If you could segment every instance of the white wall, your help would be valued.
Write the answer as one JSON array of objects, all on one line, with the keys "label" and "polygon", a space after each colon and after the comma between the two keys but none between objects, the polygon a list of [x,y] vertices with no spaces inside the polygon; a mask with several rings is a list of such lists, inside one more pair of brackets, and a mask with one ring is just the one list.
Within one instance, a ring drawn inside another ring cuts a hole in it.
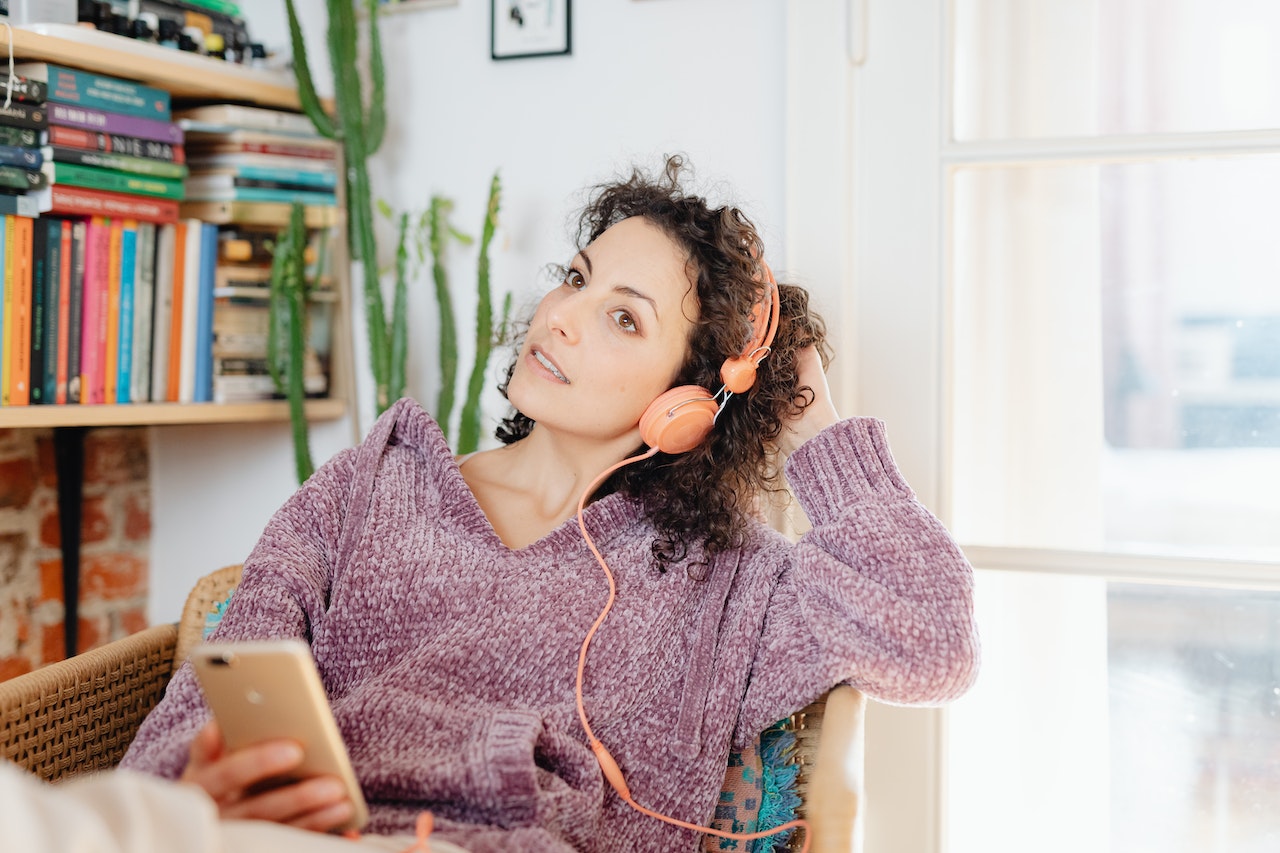
[{"label": "white wall", "polygon": [[[581,0],[573,5],[573,55],[494,62],[489,58],[489,1],[463,0],[455,6],[384,16],[382,27],[388,74],[389,133],[372,169],[375,194],[396,209],[421,210],[436,192],[456,199],[455,222],[463,230],[478,236],[489,179],[500,168],[505,188],[501,229],[493,257],[495,290],[515,292],[518,305],[534,296],[544,264],[568,259],[568,220],[584,188],[634,161],[652,166],[667,152],[686,152],[696,169],[698,187],[741,206],[762,230],[777,273],[786,275],[784,222],[786,125],[786,4],[773,0]],[[268,519],[294,487],[288,425],[153,428],[153,528],[151,620],[174,620],[194,579],[215,567],[244,559]],[[410,293],[409,394],[429,403],[435,396],[436,313],[430,282],[424,278]],[[325,11],[320,0],[299,0],[297,5],[321,93],[332,92],[324,48]],[[282,2],[246,4],[253,36],[274,47],[288,43]],[[462,330],[470,327],[475,253],[458,249],[451,269]],[[312,449],[318,463],[354,440],[350,421],[315,426]],[[391,240],[383,238],[382,256],[390,261]]]}]

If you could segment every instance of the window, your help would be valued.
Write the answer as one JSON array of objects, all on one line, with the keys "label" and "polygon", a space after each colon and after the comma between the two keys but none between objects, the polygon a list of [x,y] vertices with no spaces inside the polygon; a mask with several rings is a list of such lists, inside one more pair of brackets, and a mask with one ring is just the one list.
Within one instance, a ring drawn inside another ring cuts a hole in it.
[{"label": "window", "polygon": [[895,454],[923,500],[947,521],[976,566],[985,665],[975,690],[941,714],[874,708],[868,722],[867,849],[1000,853],[1007,851],[1262,851],[1280,845],[1280,580],[1280,256],[1274,234],[1280,213],[1280,5],[1263,0],[898,0],[840,11],[866,59],[849,69],[851,148],[854,409],[886,418]]}]

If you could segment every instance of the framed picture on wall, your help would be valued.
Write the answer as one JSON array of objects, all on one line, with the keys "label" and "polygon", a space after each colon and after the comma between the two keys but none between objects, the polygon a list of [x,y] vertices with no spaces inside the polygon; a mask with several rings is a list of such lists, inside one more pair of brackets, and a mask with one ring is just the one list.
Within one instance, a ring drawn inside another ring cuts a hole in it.
[{"label": "framed picture on wall", "polygon": [[495,60],[543,56],[569,55],[571,50],[570,0],[491,0],[492,13],[491,26],[491,57]]}]

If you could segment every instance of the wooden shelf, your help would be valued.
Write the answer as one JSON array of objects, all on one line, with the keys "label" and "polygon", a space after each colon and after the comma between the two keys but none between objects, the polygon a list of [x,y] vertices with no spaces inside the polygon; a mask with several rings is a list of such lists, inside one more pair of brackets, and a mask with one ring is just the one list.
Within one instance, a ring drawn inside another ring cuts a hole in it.
[{"label": "wooden shelf", "polygon": [[251,102],[259,106],[300,110],[293,73],[258,69],[143,42],[121,36],[71,24],[34,24],[26,27],[0,28],[0,44],[7,53],[11,42],[15,61],[46,61],[133,80],[169,91],[174,99],[227,101],[229,95],[237,101]]},{"label": "wooden shelf", "polygon": [[[43,405],[0,408],[0,428],[30,428],[80,426],[128,426],[276,422],[287,422],[289,418],[288,404],[284,401],[261,401],[240,403],[144,403],[113,405]],[[337,420],[346,412],[344,400],[330,398],[306,401],[306,409],[309,421]]]}]

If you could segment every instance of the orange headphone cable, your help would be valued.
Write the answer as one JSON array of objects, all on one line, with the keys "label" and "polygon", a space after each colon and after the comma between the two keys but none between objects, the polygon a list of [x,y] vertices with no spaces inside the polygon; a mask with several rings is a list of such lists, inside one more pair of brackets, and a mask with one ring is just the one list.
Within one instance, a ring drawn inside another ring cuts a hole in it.
[{"label": "orange headphone cable", "polygon": [[588,532],[583,517],[586,499],[611,474],[622,467],[651,457],[658,452],[657,448],[651,448],[641,456],[629,457],[609,467],[592,481],[582,494],[578,502],[577,519],[582,536],[604,572],[608,585],[609,593],[605,606],[588,631],[581,646],[577,668],[575,695],[577,710],[591,749],[596,756],[605,777],[626,803],[642,814],[679,827],[727,839],[752,840],[776,835],[794,828],[803,828],[803,842],[800,853],[808,853],[810,838],[810,829],[806,820],[798,819],[783,824],[770,830],[738,834],[686,822],[654,811],[638,803],[633,799],[619,765],[595,734],[588,721],[583,698],[584,673],[589,646],[616,601],[616,585],[613,574]]}]

